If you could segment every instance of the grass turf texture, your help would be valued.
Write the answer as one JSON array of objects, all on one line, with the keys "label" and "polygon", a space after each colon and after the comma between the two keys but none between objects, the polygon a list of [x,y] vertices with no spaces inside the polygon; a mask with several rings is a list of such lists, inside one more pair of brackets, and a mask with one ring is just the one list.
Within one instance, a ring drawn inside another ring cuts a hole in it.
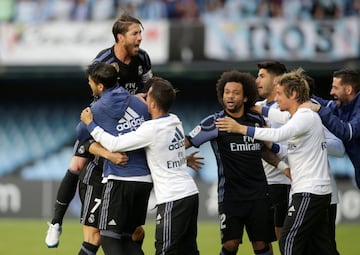
[{"label": "grass turf texture", "polygon": [[[13,255],[21,254],[34,255],[44,254],[61,255],[77,254],[80,248],[82,241],[82,231],[80,223],[76,220],[65,219],[63,226],[63,232],[60,239],[60,244],[58,248],[48,249],[44,242],[46,232],[48,227],[45,220],[23,219],[0,219],[0,254]],[[203,221],[198,223],[198,244],[201,255],[215,255],[219,254],[220,248],[220,235],[217,221],[213,221],[207,222]],[[337,226],[337,241],[338,249],[341,255],[355,255],[359,254],[360,248],[360,244],[358,241],[360,234],[360,223],[358,224],[341,224]],[[155,254],[154,243],[155,224],[149,220],[145,227],[146,235],[143,248],[146,255],[151,255]],[[238,254],[253,254],[250,243],[245,235],[243,242],[245,243],[240,246]],[[280,254],[277,244],[273,243],[275,254]],[[97,255],[104,255],[103,251],[100,249]]]}]

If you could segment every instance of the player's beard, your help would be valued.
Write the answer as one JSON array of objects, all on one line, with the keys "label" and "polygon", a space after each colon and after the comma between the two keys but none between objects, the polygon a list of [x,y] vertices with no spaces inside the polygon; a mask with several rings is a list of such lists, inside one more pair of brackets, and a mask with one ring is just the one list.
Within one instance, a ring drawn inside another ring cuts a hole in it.
[{"label": "player's beard", "polygon": [[139,48],[138,47],[134,47],[134,45],[132,44],[126,44],[125,47],[126,50],[130,56],[134,56],[138,54],[139,50]]},{"label": "player's beard", "polygon": [[236,113],[240,112],[243,107],[244,109],[244,104],[239,102],[239,103],[234,104],[233,107],[229,108],[230,107],[226,106],[226,110],[231,113]]}]

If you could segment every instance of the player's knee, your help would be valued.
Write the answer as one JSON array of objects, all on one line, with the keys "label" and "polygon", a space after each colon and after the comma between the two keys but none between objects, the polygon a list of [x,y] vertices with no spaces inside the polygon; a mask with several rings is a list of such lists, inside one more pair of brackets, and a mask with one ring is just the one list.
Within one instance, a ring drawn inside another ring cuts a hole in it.
[{"label": "player's knee", "polygon": [[232,253],[236,254],[237,251],[240,243],[240,240],[229,240],[223,243],[223,248],[230,253],[227,254],[234,254]]},{"label": "player's knee", "polygon": [[70,162],[69,169],[71,169],[72,172],[76,173],[80,173],[82,169],[83,169],[87,162],[87,158],[85,158],[77,156],[73,156]]},{"label": "player's knee", "polygon": [[266,243],[262,242],[255,242],[258,243],[257,247],[256,245],[255,247],[253,243],[253,249],[255,254],[258,255],[271,255],[272,253],[271,248],[270,250],[270,245]]},{"label": "player's knee", "polygon": [[100,245],[100,231],[98,229],[91,227],[87,227],[89,228],[84,229],[84,241],[94,245]]},{"label": "player's knee", "polygon": [[142,241],[145,237],[145,232],[142,226],[138,226],[135,230],[133,234],[132,235],[132,240],[134,241],[138,241],[136,242]]}]

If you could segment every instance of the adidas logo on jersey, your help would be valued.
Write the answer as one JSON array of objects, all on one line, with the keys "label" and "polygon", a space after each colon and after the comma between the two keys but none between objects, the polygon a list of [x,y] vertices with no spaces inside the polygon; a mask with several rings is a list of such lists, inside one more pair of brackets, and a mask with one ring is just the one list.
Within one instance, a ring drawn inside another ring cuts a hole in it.
[{"label": "adidas logo on jersey", "polygon": [[[174,152],[177,153],[177,159],[175,160],[169,160],[166,162],[168,170],[169,169],[183,167],[181,166],[186,165],[186,158],[184,150],[185,142],[185,138],[183,133],[180,129],[176,128],[175,132],[174,137],[168,147],[169,151],[179,150]],[[182,147],[182,151],[181,149]]]},{"label": "adidas logo on jersey", "polygon": [[108,222],[109,227],[111,225],[112,226],[116,226],[117,225],[114,219],[112,219],[112,220]]},{"label": "adidas logo on jersey", "polygon": [[158,214],[156,218],[156,224],[160,224],[160,222],[162,218],[160,214]]},{"label": "adidas logo on jersey", "polygon": [[121,132],[125,130],[129,130],[133,131],[135,130],[145,121],[143,116],[140,117],[132,108],[128,107],[126,110],[126,111],[123,118],[122,118],[117,122],[119,123],[116,128],[117,128],[118,131]]},{"label": "adidas logo on jersey", "polygon": [[176,128],[175,132],[174,137],[171,142],[171,143],[168,147],[169,150],[173,150],[178,149],[184,146],[185,146],[184,134],[177,128]]},{"label": "adidas logo on jersey", "polygon": [[292,205],[288,210],[288,216],[292,216],[294,214],[292,213],[296,211],[294,206]]}]

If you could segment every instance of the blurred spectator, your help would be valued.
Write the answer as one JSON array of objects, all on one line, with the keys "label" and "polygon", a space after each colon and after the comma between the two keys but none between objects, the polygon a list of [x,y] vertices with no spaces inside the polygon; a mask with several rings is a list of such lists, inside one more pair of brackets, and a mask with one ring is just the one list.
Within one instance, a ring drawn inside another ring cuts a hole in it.
[{"label": "blurred spectator", "polygon": [[5,21],[12,21],[12,20],[14,16],[15,3],[14,1],[16,0],[1,0],[0,3],[0,22]]},{"label": "blurred spectator", "polygon": [[353,3],[353,7],[354,13],[353,11],[354,15],[360,16],[360,0],[354,0]]},{"label": "blurred spectator", "polygon": [[345,16],[360,16],[360,0],[343,0],[345,1],[344,6],[344,12]]},{"label": "blurred spectator", "polygon": [[141,19],[148,20],[154,20],[165,19],[168,17],[167,12],[167,7],[165,3],[161,0],[145,0],[143,4],[141,5],[140,10],[140,15]]},{"label": "blurred spectator", "polygon": [[18,0],[15,7],[15,16],[14,18],[15,22],[25,23],[32,23],[36,21],[38,13],[37,12],[38,4],[36,0]]},{"label": "blurred spectator", "polygon": [[74,0],[54,0],[53,6],[53,10],[52,19],[55,20],[70,20],[71,16],[72,9],[74,8]]},{"label": "blurred spectator", "polygon": [[335,0],[315,0],[313,4],[313,7],[311,13],[312,13],[312,17],[317,20],[326,19],[330,19],[339,18],[342,16],[341,7],[341,3]]},{"label": "blurred spectator", "polygon": [[200,17],[200,13],[199,8],[196,1],[194,0],[179,0],[177,1],[169,1],[171,2],[167,3],[171,5],[170,13],[169,14],[169,18],[174,19],[176,19],[188,21],[198,20]]},{"label": "blurred spectator", "polygon": [[225,9],[225,4],[226,0],[206,0],[205,4],[203,17],[210,17],[208,18],[215,17],[226,18],[228,17]]},{"label": "blurred spectator", "polygon": [[107,20],[111,20],[114,18],[115,12],[115,7],[114,0],[91,0],[90,3],[90,19],[96,21]]},{"label": "blurred spectator", "polygon": [[281,0],[262,0],[259,4],[259,6],[257,11],[257,15],[258,17],[271,18],[275,18],[282,17],[283,15],[283,7],[282,5],[283,1]]},{"label": "blurred spectator", "polygon": [[283,3],[283,17],[287,20],[307,20],[312,18],[312,16],[311,12],[313,4],[313,0],[284,0]]},{"label": "blurred spectator", "polygon": [[53,19],[55,3],[56,0],[38,0],[38,21],[42,22],[44,21],[48,21]]},{"label": "blurred spectator", "polygon": [[74,4],[72,9],[71,12],[71,20],[80,21],[84,21],[88,20],[90,16],[90,12],[89,8],[90,8],[88,1],[89,0],[74,0]]},{"label": "blurred spectator", "polygon": [[37,22],[57,20],[65,20],[84,21],[93,20],[97,21],[104,20],[110,20],[126,12],[133,16],[148,20],[170,19],[171,20],[185,20],[189,21],[200,20],[204,17],[220,17],[235,21],[242,18],[283,18],[287,20],[332,19],[355,15],[360,16],[360,0],[0,0],[0,21],[31,22]]},{"label": "blurred spectator", "polygon": [[239,18],[248,18],[255,17],[256,15],[257,9],[260,3],[260,0],[251,0],[253,1],[245,0],[226,0],[225,3],[226,12],[228,13],[228,17],[234,20],[238,19]]},{"label": "blurred spectator", "polygon": [[140,7],[143,3],[144,0],[117,0],[117,11],[116,16],[120,16],[124,13],[126,13],[132,16],[136,17],[140,17]]}]

